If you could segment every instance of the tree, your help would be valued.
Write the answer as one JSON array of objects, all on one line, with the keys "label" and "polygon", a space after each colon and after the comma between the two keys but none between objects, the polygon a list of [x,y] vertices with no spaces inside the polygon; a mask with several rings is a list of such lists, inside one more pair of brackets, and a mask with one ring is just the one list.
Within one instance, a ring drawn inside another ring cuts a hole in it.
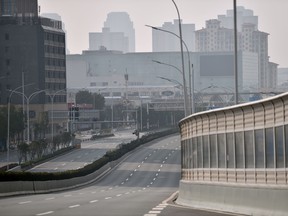
[{"label": "tree", "polygon": [[93,98],[92,93],[86,90],[85,91],[81,91],[77,92],[76,97],[76,104],[92,104],[93,100]]},{"label": "tree", "polygon": [[48,129],[49,121],[48,112],[44,112],[42,113],[41,114],[39,120],[34,125],[34,129],[35,137],[38,138],[44,138],[46,133],[47,127]]},{"label": "tree", "polygon": [[19,144],[18,147],[18,161],[20,165],[21,163],[23,158],[24,158],[24,162],[28,161],[27,160],[27,158],[29,150],[29,145],[27,143],[23,142]]},{"label": "tree", "polygon": [[[16,135],[18,137],[16,140],[19,140],[20,134],[22,134],[25,127],[24,120],[25,119],[21,109],[16,109],[15,106],[11,106],[10,109],[10,126],[9,135],[11,139],[15,141]],[[7,122],[7,118],[8,114],[7,107],[2,107],[4,108],[0,108],[0,120],[1,118],[0,125],[0,141],[6,141],[7,137],[7,129],[8,127]]]},{"label": "tree", "polygon": [[102,110],[104,108],[105,104],[105,99],[101,94],[95,93],[93,95],[93,105],[94,109]]}]

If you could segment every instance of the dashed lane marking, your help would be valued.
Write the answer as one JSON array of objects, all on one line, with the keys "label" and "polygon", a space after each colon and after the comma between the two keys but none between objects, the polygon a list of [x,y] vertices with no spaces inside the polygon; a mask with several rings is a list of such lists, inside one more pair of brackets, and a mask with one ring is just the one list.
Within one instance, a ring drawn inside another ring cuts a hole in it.
[{"label": "dashed lane marking", "polygon": [[37,216],[41,216],[51,214],[55,212],[53,211],[47,211],[49,212],[45,212],[37,214],[35,215]]},{"label": "dashed lane marking", "polygon": [[19,203],[17,203],[21,205],[31,203],[33,201],[24,201]]},{"label": "dashed lane marking", "polygon": [[94,203],[98,202],[98,200],[91,200],[90,203]]},{"label": "dashed lane marking", "polygon": [[81,205],[78,204],[74,205],[68,207],[70,208],[76,208],[80,206]]}]

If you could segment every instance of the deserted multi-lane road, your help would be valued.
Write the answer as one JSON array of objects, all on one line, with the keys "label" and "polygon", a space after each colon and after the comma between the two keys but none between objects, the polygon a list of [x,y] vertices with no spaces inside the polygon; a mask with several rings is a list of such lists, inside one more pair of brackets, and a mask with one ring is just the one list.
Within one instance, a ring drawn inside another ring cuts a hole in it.
[{"label": "deserted multi-lane road", "polygon": [[159,214],[165,209],[166,205],[161,203],[177,190],[180,177],[180,146],[179,136],[169,136],[164,139],[158,140],[141,147],[127,157],[113,170],[107,175],[93,184],[79,189],[48,194],[11,197],[1,199],[0,205],[1,211],[1,215],[9,216],[16,215],[27,216],[35,215],[39,216],[44,215],[76,215],[99,215],[103,216],[120,215],[126,216],[131,215]]}]

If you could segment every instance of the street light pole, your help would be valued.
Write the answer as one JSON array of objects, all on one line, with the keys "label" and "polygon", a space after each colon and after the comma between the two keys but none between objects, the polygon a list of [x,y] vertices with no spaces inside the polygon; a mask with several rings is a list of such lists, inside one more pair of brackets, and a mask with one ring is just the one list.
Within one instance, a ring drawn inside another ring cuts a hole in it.
[{"label": "street light pole", "polygon": [[15,91],[14,89],[14,92],[18,94],[23,96],[26,100],[27,106],[27,142],[29,145],[30,141],[30,113],[29,108],[30,100],[34,99],[33,98],[33,97],[42,92],[45,92],[45,90],[40,90],[33,93],[28,97],[24,94],[21,92]]},{"label": "street light pole", "polygon": [[[24,87],[24,86],[28,86],[34,84],[32,83],[28,84],[23,86],[24,85],[22,85],[18,87],[13,90],[12,89],[8,99],[7,116],[7,138],[6,142],[7,154],[7,170],[9,170],[9,165],[10,157],[9,159],[10,151],[9,153],[10,147],[10,114],[11,98],[13,93],[18,93],[17,90]],[[24,106],[23,109],[24,111]]]},{"label": "street light pole", "polygon": [[234,61],[235,83],[235,104],[237,104],[239,103],[238,94],[238,59],[238,55],[237,50],[238,52],[237,43],[237,4],[236,0],[233,0],[233,4],[234,20]]},{"label": "street light pole", "polygon": [[54,130],[54,97],[59,93],[63,91],[66,91],[66,87],[65,89],[61,89],[55,92],[52,96],[50,95],[49,95],[51,102],[51,109],[52,107],[51,116],[51,133],[52,137],[51,139],[53,144]]},{"label": "street light pole", "polygon": [[183,78],[184,94],[184,98],[185,112],[185,116],[189,115],[188,114],[187,99],[187,93],[186,84],[185,73],[184,58],[183,49],[183,45],[182,41],[183,41],[182,37],[182,33],[181,20],[179,11],[177,6],[174,0],[172,0],[173,3],[177,11],[179,24],[179,29],[180,45],[181,53],[182,65],[182,69],[183,75],[182,73]]},{"label": "street light pole", "polygon": [[[193,64],[191,64],[191,62],[190,53],[187,45],[184,40],[181,40],[180,36],[171,31],[166,30],[164,29],[158,28],[154,26],[148,25],[144,25],[151,28],[154,30],[165,32],[173,35],[180,39],[184,45],[186,49],[188,57],[188,61],[189,67],[188,66],[189,72],[189,86],[190,100],[189,104],[190,106],[189,108],[191,113],[194,113],[195,109],[194,96],[194,79]],[[193,84],[192,86],[191,75],[193,80]],[[192,74],[191,71],[191,65],[192,67]]]}]

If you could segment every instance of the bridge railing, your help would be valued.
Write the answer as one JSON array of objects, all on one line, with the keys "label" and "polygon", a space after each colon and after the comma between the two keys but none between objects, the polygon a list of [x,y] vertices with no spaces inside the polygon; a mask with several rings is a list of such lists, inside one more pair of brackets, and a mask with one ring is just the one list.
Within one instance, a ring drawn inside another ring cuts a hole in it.
[{"label": "bridge railing", "polygon": [[181,136],[182,156],[182,180],[194,182],[204,182],[232,184],[242,184],[271,185],[284,187],[288,185],[288,94],[286,93],[271,98],[255,102],[243,104],[225,108],[198,113],[187,117],[179,122]]}]

